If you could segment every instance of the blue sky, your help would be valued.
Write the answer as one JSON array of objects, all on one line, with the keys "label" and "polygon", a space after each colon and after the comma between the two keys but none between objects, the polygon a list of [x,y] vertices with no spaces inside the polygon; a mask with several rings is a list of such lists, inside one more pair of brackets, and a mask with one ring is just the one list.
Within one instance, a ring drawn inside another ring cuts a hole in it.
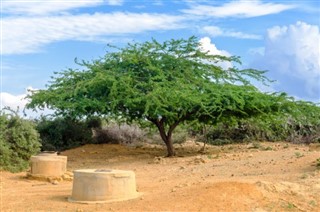
[{"label": "blue sky", "polygon": [[37,89],[44,89],[53,73],[70,67],[75,69],[74,58],[92,60],[104,55],[107,50],[107,44],[122,46],[130,42],[142,42],[154,38],[161,42],[173,38],[187,38],[193,35],[197,36],[205,49],[215,54],[240,56],[243,63],[242,68],[255,68],[268,71],[267,76],[277,81],[269,87],[259,87],[265,91],[283,91],[298,99],[320,102],[320,1],[316,0],[285,1],[271,0],[236,0],[232,1],[212,0],[96,0],[33,1],[20,0],[1,0],[1,107],[7,106],[23,108],[27,101],[23,99],[28,88]]}]

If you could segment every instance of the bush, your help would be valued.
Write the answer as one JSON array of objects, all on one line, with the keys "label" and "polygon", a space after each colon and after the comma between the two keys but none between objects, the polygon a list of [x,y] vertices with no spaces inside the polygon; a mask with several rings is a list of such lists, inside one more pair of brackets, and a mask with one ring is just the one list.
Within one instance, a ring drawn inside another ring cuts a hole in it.
[{"label": "bush", "polygon": [[279,114],[275,115],[268,114],[270,115],[263,115],[256,117],[245,119],[239,119],[227,122],[220,123],[211,128],[206,135],[209,143],[218,144],[222,142],[215,142],[216,139],[223,140],[228,140],[227,144],[228,143],[236,142],[257,141],[275,141],[286,140],[286,139],[290,132],[284,127],[286,120],[282,118]]},{"label": "bush", "polygon": [[41,117],[37,122],[36,128],[40,135],[42,146],[42,151],[61,151],[72,148],[80,146],[88,143],[92,143],[93,139],[92,138],[92,131],[90,127],[94,125],[95,126],[99,126],[99,122],[96,120],[89,122],[79,120],[75,120],[70,118],[57,117],[52,119],[45,117]]},{"label": "bush", "polygon": [[86,124],[88,128],[101,129],[101,128],[103,124],[103,120],[101,118],[97,117],[91,117],[86,120]]},{"label": "bush", "polygon": [[34,125],[31,121],[25,120],[21,118],[15,113],[7,114],[0,110],[0,132],[1,130],[0,139],[0,165],[1,169],[6,170],[12,172],[17,172],[25,170],[29,167],[29,160],[31,156],[39,152],[41,144],[40,142],[39,135],[35,129]]},{"label": "bush", "polygon": [[243,117],[243,118],[228,117],[218,123],[218,124],[210,126],[210,128],[204,134],[202,129],[198,129],[197,137],[202,141],[206,141],[212,144],[220,144],[232,142],[261,141],[286,141],[294,143],[305,143],[320,142],[320,106],[306,102],[290,102],[283,107],[281,111],[270,114],[260,114],[260,115],[248,118]]},{"label": "bush", "polygon": [[[131,144],[133,143],[147,141],[151,143],[164,144],[157,130],[151,125],[147,125],[140,127],[136,124],[122,124],[111,122],[101,128],[94,129],[94,142],[100,144],[104,143],[121,144]],[[172,138],[174,143],[182,143],[186,141],[188,135],[188,131],[181,126],[178,126],[174,132]],[[149,130],[145,129],[149,127]]]},{"label": "bush", "polygon": [[141,141],[145,140],[145,135],[146,133],[140,128],[136,125],[110,123],[100,129],[95,129],[94,132],[94,137],[95,143],[101,144],[102,143],[117,143],[115,144],[124,143],[132,143]]}]

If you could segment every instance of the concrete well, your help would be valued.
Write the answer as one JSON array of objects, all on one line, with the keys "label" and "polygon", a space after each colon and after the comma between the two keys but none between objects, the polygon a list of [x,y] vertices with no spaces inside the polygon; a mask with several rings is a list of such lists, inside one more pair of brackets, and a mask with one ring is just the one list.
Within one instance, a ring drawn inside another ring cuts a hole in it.
[{"label": "concrete well", "polygon": [[45,151],[38,153],[37,156],[58,156],[57,152],[53,151]]},{"label": "concrete well", "polygon": [[136,191],[136,186],[135,175],[133,171],[114,170],[100,169],[85,169],[81,170],[74,170],[73,182],[72,195],[69,199],[70,202],[87,203],[102,203],[118,201],[122,201],[136,198],[141,195]]},{"label": "concrete well", "polygon": [[32,156],[30,160],[31,164],[31,170],[30,175],[36,177],[61,177],[67,170],[67,156],[59,156],[55,154],[44,154],[42,155]]}]

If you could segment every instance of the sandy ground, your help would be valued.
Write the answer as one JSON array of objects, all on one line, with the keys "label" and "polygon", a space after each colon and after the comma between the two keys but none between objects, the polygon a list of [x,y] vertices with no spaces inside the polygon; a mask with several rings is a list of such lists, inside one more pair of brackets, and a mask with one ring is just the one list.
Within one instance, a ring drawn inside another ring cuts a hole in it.
[{"label": "sandy ground", "polygon": [[320,211],[320,172],[315,165],[316,158],[320,158],[320,148],[315,146],[289,145],[285,143],[262,143],[259,149],[250,144],[232,145],[218,147],[212,146],[208,147],[205,153],[200,154],[201,144],[190,141],[176,147],[179,156],[174,158],[163,158],[165,151],[161,146],[144,144],[131,146],[113,145],[88,145],[63,152],[62,155],[68,156],[68,170],[91,168],[98,168],[132,170],[136,173],[137,190],[144,194],[136,199],[127,201],[101,204],[87,204],[71,203],[66,200],[71,195],[72,187],[72,181],[50,182],[27,179],[26,172],[14,174],[6,172],[1,172],[1,200],[0,211],[33,211],[141,211]]}]

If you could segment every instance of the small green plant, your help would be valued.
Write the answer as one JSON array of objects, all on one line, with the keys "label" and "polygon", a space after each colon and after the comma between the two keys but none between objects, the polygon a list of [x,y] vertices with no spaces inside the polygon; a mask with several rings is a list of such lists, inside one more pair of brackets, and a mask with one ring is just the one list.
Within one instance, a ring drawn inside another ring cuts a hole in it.
[{"label": "small green plant", "polygon": [[315,200],[311,200],[309,203],[309,206],[310,204],[313,208],[314,207],[318,205],[316,201]]},{"label": "small green plant", "polygon": [[295,156],[296,158],[300,158],[304,156],[305,155],[299,152],[295,152]]},{"label": "small green plant", "polygon": [[265,151],[269,151],[273,150],[273,148],[269,146],[268,147],[264,147],[263,150]]},{"label": "small green plant", "polygon": [[307,179],[308,177],[309,176],[305,173],[299,178],[303,179]]},{"label": "small green plant", "polygon": [[261,144],[258,142],[253,142],[252,144],[252,148],[257,149],[261,148]]},{"label": "small green plant", "polygon": [[250,142],[247,146],[248,149],[260,149],[262,147],[260,143],[255,141],[256,142]]},{"label": "small green plant", "polygon": [[320,168],[320,159],[319,157],[316,161],[316,166],[319,170]]},{"label": "small green plant", "polygon": [[297,208],[295,204],[290,202],[287,202],[286,208],[291,209],[293,209]]}]

